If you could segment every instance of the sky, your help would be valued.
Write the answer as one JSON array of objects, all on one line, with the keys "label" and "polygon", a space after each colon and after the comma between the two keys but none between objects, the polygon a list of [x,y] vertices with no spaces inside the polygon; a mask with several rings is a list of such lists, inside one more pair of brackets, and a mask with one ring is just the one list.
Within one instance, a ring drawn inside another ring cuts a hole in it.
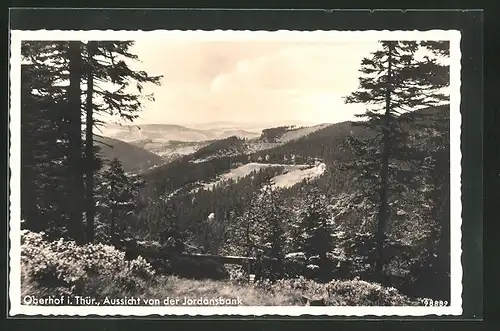
[{"label": "sky", "polygon": [[355,114],[364,112],[365,105],[345,104],[342,98],[357,89],[361,59],[378,49],[376,42],[341,42],[239,41],[179,41],[137,40],[130,52],[137,54],[141,62],[133,66],[154,75],[163,75],[161,86],[146,86],[145,93],[155,93],[155,102],[144,102],[144,108],[135,124],[187,124],[213,122],[264,123],[297,122],[309,124],[334,123],[354,119]]}]

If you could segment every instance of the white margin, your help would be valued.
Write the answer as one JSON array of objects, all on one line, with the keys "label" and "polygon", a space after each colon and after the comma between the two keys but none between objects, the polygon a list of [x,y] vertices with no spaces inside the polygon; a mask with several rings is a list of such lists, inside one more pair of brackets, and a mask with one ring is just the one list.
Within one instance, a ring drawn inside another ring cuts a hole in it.
[{"label": "white margin", "polygon": [[[27,31],[13,30],[11,34],[10,83],[11,100],[10,117],[10,167],[11,171],[10,186],[10,263],[9,286],[10,316],[19,315],[32,315],[55,316],[59,315],[80,316],[92,315],[105,316],[138,316],[159,315],[200,316],[223,315],[258,316],[270,315],[285,316],[317,315],[336,316],[410,316],[441,315],[462,315],[462,310],[461,211],[461,122],[460,103],[461,69],[460,32],[455,30],[403,31],[271,31],[201,31],[160,30],[150,31],[118,31],[108,30],[76,31],[48,30]],[[21,44],[21,40],[136,40],[143,39],[214,41],[298,41],[347,42],[385,40],[450,40],[450,154],[451,244],[451,305],[446,307],[372,307],[356,306],[352,307],[338,306],[321,307],[307,306],[285,306],[193,307],[182,307],[114,306],[110,307],[96,306],[31,306],[21,305],[21,289],[20,266],[21,255],[20,236],[20,136]]]}]

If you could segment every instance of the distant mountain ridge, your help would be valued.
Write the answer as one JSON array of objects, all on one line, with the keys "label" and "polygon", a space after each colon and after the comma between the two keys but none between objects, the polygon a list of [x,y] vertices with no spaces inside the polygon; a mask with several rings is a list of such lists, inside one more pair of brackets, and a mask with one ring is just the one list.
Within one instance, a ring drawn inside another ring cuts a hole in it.
[{"label": "distant mountain ridge", "polygon": [[269,128],[280,126],[294,126],[299,127],[308,126],[312,126],[317,125],[308,122],[298,121],[285,121],[287,120],[278,123],[262,122],[242,122],[220,121],[207,122],[186,124],[183,126],[195,129],[204,130],[228,130],[226,131],[235,130],[241,130],[261,133],[262,130]]},{"label": "distant mountain ridge", "polygon": [[[291,161],[296,164],[314,164],[314,160],[319,160],[328,166],[351,159],[354,155],[350,149],[345,146],[347,137],[368,138],[373,138],[379,133],[366,125],[355,125],[350,121],[332,124],[323,124],[307,128],[295,128],[279,130],[277,135],[271,134],[272,141],[265,141],[270,137],[262,137],[250,140],[244,140],[231,137],[221,140],[215,140],[200,148],[196,152],[184,155],[173,163],[162,166],[150,171],[145,175],[150,178],[155,178],[172,185],[169,189],[176,189],[180,187],[172,183],[177,182],[181,185],[199,180],[207,180],[211,176],[227,171],[234,167],[253,162],[283,163]],[[413,118],[420,118],[415,122],[422,123],[433,122],[445,119],[450,113],[444,110],[432,108],[415,111],[400,118],[402,126],[407,126],[405,122]],[[176,173],[182,173],[184,179],[174,178]],[[201,176],[203,172],[207,172],[207,176]],[[286,126],[274,128],[279,129]]]},{"label": "distant mountain ridge", "polygon": [[[138,172],[146,172],[150,169],[186,156],[197,162],[203,162],[213,158],[228,157],[240,155],[256,155],[252,158],[265,158],[268,154],[277,159],[282,159],[283,155],[293,153],[311,157],[318,154],[318,149],[323,147],[327,141],[336,144],[351,135],[362,137],[374,136],[374,132],[368,128],[361,126],[353,126],[351,121],[332,124],[328,123],[302,127],[286,125],[266,128],[259,133],[251,132],[244,129],[232,131],[203,130],[190,128],[174,124],[149,124],[136,126],[132,125],[122,126],[114,124],[108,125],[108,135],[113,133],[114,137],[96,138],[102,142],[103,153],[107,158],[118,157],[123,163],[127,171]],[[402,115],[401,119],[403,123],[407,118],[422,117],[419,122],[432,122],[443,113],[438,109],[429,108]],[[214,122],[210,124],[236,124],[228,122]],[[339,150],[335,153],[338,157],[345,154]],[[126,137],[122,141],[119,137]]]},{"label": "distant mountain ridge", "polygon": [[102,135],[112,138],[128,142],[143,141],[149,139],[154,142],[165,143],[172,141],[194,142],[198,142],[221,139],[236,135],[245,138],[253,138],[260,135],[260,131],[253,131],[245,127],[234,126],[223,128],[215,127],[202,129],[194,128],[173,124],[155,124],[133,125],[127,125],[107,124],[102,130]]}]

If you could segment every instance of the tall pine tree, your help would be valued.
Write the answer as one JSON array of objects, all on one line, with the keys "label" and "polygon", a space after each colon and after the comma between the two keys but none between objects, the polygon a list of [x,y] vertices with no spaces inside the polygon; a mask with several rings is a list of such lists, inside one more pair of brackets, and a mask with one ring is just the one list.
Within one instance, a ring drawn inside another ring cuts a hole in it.
[{"label": "tall pine tree", "polygon": [[68,134],[69,140],[69,160],[71,181],[70,190],[70,225],[69,229],[76,242],[81,244],[85,242],[85,234],[83,226],[84,187],[83,178],[82,139],[81,110],[82,105],[81,98],[81,86],[83,71],[82,49],[80,41],[70,41],[67,51],[67,57],[69,60],[69,85],[67,93],[68,102],[69,124],[69,130]]},{"label": "tall pine tree", "polygon": [[147,83],[160,84],[161,76],[150,76],[146,72],[133,70],[126,60],[139,61],[138,57],[128,50],[135,44],[131,41],[88,41],[86,45],[87,73],[86,77],[87,83],[87,95],[85,111],[86,119],[86,200],[87,239],[93,241],[94,233],[95,202],[93,196],[93,177],[96,169],[92,167],[97,156],[95,155],[93,127],[103,124],[98,115],[106,114],[131,121],[137,118],[143,104],[143,100],[153,100],[153,94],[144,94],[143,85]]},{"label": "tall pine tree", "polygon": [[[61,112],[57,102],[61,102],[61,94],[54,91],[52,78],[43,67],[32,63],[22,65],[21,72],[21,138],[21,196],[21,214],[25,221],[24,225],[33,230],[46,230],[52,226],[61,229],[66,226],[65,213],[61,207],[67,205],[63,200],[66,195],[64,189],[61,185],[63,181],[61,176],[65,168],[65,143],[59,129],[63,123],[57,119]],[[61,200],[62,204],[57,204],[57,200]],[[60,184],[54,186],[54,182]]]},{"label": "tall pine tree", "polygon": [[94,220],[95,216],[94,185],[94,173],[93,162],[95,158],[94,155],[94,139],[93,135],[94,121],[93,97],[94,87],[94,73],[94,54],[96,50],[96,41],[89,41],[86,46],[87,55],[86,74],[87,85],[85,110],[86,114],[85,137],[85,157],[86,161],[85,172],[85,180],[86,220],[86,226],[87,242],[94,242],[95,230]]},{"label": "tall pine tree", "polygon": [[71,113],[68,106],[67,83],[69,77],[67,52],[68,48],[68,42],[23,41],[21,45],[21,52],[23,63],[21,70],[21,91],[22,95],[21,118],[21,132],[22,136],[21,145],[22,169],[21,177],[22,193],[22,215],[26,220],[25,225],[32,229],[48,231],[58,236],[68,235],[67,231],[71,227],[69,215],[70,195],[70,186],[68,182],[71,171],[69,162],[70,122]]},{"label": "tall pine tree", "polygon": [[263,187],[263,191],[258,203],[260,212],[260,238],[258,247],[260,250],[265,262],[264,275],[271,280],[281,279],[284,275],[284,270],[283,265],[285,253],[286,231],[285,232],[284,222],[287,217],[286,212],[280,202],[279,195],[272,186],[271,181],[265,180]]},{"label": "tall pine tree", "polygon": [[[23,157],[27,162],[23,162],[23,190],[25,195],[23,213],[31,224],[43,214],[44,219],[65,220],[64,226],[79,243],[93,240],[95,207],[93,196],[94,177],[99,169],[98,147],[94,143],[94,134],[92,128],[102,124],[99,115],[105,113],[131,120],[135,119],[141,109],[143,98],[152,99],[152,95],[143,93],[143,84],[150,83],[159,84],[160,77],[150,76],[146,72],[131,70],[126,59],[137,61],[137,56],[129,52],[129,48],[134,44],[130,41],[90,41],[86,43],[74,41],[62,41],[58,42],[46,41],[36,42],[28,41],[22,43],[22,56],[26,64],[23,68],[23,126],[24,138]],[[85,122],[85,147],[82,142],[82,113],[86,113]],[[40,224],[39,228],[61,227],[62,223],[58,221],[57,225]],[[83,229],[83,214],[85,210],[88,229]],[[30,181],[38,187],[29,191]]]},{"label": "tall pine tree", "polygon": [[127,220],[130,216],[138,207],[138,192],[139,188],[138,183],[126,175],[120,162],[117,158],[112,159],[107,168],[103,171],[100,184],[97,188],[98,195],[97,200],[100,211],[103,221],[101,225],[108,234],[103,234],[104,239],[108,237],[110,242],[115,243],[120,239],[121,235],[125,233],[128,227]]},{"label": "tall pine tree", "polygon": [[375,268],[375,273],[379,278],[383,278],[383,267],[386,262],[384,256],[384,245],[386,238],[386,233],[390,216],[389,199],[391,193],[390,180],[390,166],[392,158],[398,157],[398,153],[404,149],[405,134],[397,118],[403,113],[417,109],[438,104],[446,100],[446,96],[439,91],[446,83],[442,80],[437,78],[435,73],[443,68],[438,62],[426,57],[422,60],[417,58],[416,53],[421,47],[417,41],[380,41],[381,49],[373,53],[371,57],[362,59],[360,71],[362,75],[359,79],[359,90],[352,93],[345,99],[346,103],[367,103],[370,107],[365,113],[357,116],[369,119],[365,124],[381,133],[377,136],[379,148],[375,155],[379,168],[377,177],[378,205],[376,238],[377,242]]},{"label": "tall pine tree", "polygon": [[333,247],[332,232],[333,233],[331,221],[329,218],[327,207],[324,194],[322,196],[316,188],[309,191],[308,200],[308,204],[305,211],[302,214],[300,225],[301,230],[300,243],[301,251],[305,253],[308,258],[312,256],[318,256],[322,259],[326,259],[328,253],[332,251]]}]

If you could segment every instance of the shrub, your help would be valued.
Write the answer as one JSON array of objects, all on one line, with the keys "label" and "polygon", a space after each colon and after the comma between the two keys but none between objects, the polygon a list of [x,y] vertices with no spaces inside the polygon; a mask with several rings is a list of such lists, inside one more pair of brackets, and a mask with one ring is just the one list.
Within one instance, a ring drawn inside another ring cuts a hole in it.
[{"label": "shrub", "polygon": [[418,305],[418,301],[414,301],[398,292],[394,287],[384,287],[379,284],[358,280],[352,280],[350,281],[332,281],[327,284],[327,290],[329,294],[329,300],[331,305],[355,305],[394,306]]},{"label": "shrub", "polygon": [[[37,233],[24,230],[21,236],[21,249],[22,277],[38,283],[40,287],[50,289],[56,294],[90,295],[90,293],[99,290],[95,288],[97,279],[106,279],[118,292],[122,289],[132,290],[137,289],[143,284],[154,277],[155,273],[150,264],[140,256],[132,260],[126,260],[124,252],[119,251],[112,246],[101,244],[91,244],[79,246],[74,242],[61,239],[57,241],[46,241],[43,232]],[[95,293],[97,298],[104,293]]]},{"label": "shrub", "polygon": [[346,279],[349,273],[349,267],[344,258],[338,255],[330,253],[327,253],[325,257],[314,256],[306,257],[305,253],[301,252],[294,253],[290,253],[285,256],[285,261],[284,265],[286,278],[296,278],[303,275],[305,278],[319,280],[323,282],[336,278],[337,279]]},{"label": "shrub", "polygon": [[239,265],[229,265],[225,267],[229,274],[229,278],[232,283],[237,284],[247,284],[249,275],[248,274],[244,267],[243,267]]},{"label": "shrub", "polygon": [[319,297],[324,299],[326,305],[347,306],[405,306],[410,305],[414,306],[419,304],[419,302],[401,294],[395,288],[389,287],[384,287],[378,284],[357,280],[341,281],[343,280],[334,280],[327,283],[320,283],[300,277],[295,279],[278,280],[277,282],[272,283],[266,280],[256,282],[255,286],[260,289],[267,292],[272,295],[279,293],[286,295],[297,295],[297,293],[310,297]]}]

